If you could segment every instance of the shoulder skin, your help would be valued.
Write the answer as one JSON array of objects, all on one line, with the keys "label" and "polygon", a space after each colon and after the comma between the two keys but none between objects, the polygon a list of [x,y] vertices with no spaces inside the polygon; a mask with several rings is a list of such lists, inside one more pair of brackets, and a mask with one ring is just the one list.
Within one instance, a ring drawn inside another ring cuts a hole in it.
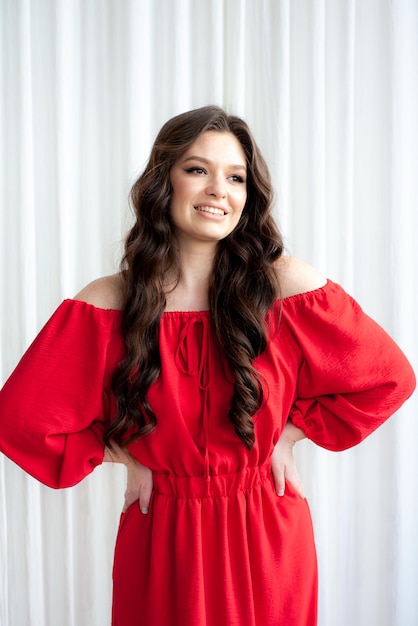
[{"label": "shoulder skin", "polygon": [[326,277],[316,269],[308,264],[298,259],[287,256],[281,256],[276,265],[279,280],[280,290],[280,297],[285,298],[304,293],[316,290],[326,285],[327,281]]},{"label": "shoulder skin", "polygon": [[[280,287],[280,297],[285,298],[314,290],[323,287],[327,281],[326,277],[320,272],[308,264],[296,258],[283,256],[277,261],[276,268],[278,274]],[[122,290],[122,284],[120,274],[115,274],[97,279],[90,283],[79,292],[74,298],[92,305],[98,308],[109,309],[122,309],[123,305]]]},{"label": "shoulder skin", "polygon": [[115,274],[97,279],[85,286],[79,293],[74,296],[74,299],[88,303],[98,308],[119,310],[122,309],[123,304],[122,293],[122,284],[120,274]]}]

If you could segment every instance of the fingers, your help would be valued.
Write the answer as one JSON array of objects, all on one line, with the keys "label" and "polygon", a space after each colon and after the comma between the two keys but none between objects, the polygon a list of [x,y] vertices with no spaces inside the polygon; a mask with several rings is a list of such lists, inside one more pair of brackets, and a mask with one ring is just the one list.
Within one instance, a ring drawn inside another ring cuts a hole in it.
[{"label": "fingers", "polygon": [[306,497],[304,490],[303,484],[298,475],[295,484],[294,482],[294,486],[299,494],[304,500]]},{"label": "fingers", "polygon": [[287,473],[283,467],[281,470],[276,470],[272,469],[273,476],[275,489],[278,496],[284,496],[285,492],[286,482],[292,485],[292,486],[302,499],[305,499],[305,495],[302,482],[297,474],[292,475]]},{"label": "fingers", "polygon": [[151,476],[151,480],[146,480],[142,487],[140,491],[139,504],[141,512],[145,515],[148,513],[152,490],[152,473]]},{"label": "fingers", "polygon": [[305,499],[305,495],[302,482],[297,471],[293,461],[288,466],[272,461],[272,471],[275,489],[278,496],[282,496],[285,494],[286,482],[290,484],[300,496],[301,498]]},{"label": "fingers", "polygon": [[293,449],[295,444],[294,440],[285,435],[284,430],[279,439],[274,446],[271,458],[271,466],[274,482],[276,492],[278,496],[283,496],[285,492],[286,483],[290,484],[303,499],[305,496],[303,486],[298,473],[293,453]]},{"label": "fingers", "polygon": [[131,505],[139,500],[139,492],[138,488],[133,487],[128,484],[124,496],[124,503],[122,511],[123,513],[126,512]]},{"label": "fingers", "polygon": [[137,502],[143,515],[148,513],[153,486],[153,482],[152,471],[132,458],[130,462],[127,466],[127,485],[125,493],[125,499],[123,509],[123,513],[135,502]]},{"label": "fingers", "polygon": [[304,492],[303,485],[301,480],[297,474],[296,474],[291,478],[293,479],[288,478],[289,482],[300,496],[303,499],[307,498],[306,497]]},{"label": "fingers", "polygon": [[283,496],[285,492],[285,475],[284,466],[276,466],[272,465],[272,471],[274,482],[276,492],[278,496]]}]

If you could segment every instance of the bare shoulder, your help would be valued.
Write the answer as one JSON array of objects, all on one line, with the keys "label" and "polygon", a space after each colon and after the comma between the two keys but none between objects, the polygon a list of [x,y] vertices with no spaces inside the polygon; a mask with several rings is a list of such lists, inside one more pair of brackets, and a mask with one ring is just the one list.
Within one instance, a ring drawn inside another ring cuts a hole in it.
[{"label": "bare shoulder", "polygon": [[83,288],[79,293],[74,296],[74,299],[88,303],[98,308],[107,309],[122,309],[123,304],[122,289],[122,282],[120,274],[115,274],[108,276],[102,277],[93,281]]},{"label": "bare shoulder", "polygon": [[280,290],[280,297],[285,298],[303,293],[309,292],[322,287],[326,285],[327,281],[326,277],[316,269],[310,265],[296,258],[285,256],[281,256],[276,265],[279,280]]}]

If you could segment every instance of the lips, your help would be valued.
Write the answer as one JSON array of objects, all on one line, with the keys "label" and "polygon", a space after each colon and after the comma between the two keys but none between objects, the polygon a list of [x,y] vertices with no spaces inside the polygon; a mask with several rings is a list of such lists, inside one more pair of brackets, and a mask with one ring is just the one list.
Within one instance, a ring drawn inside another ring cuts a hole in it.
[{"label": "lips", "polygon": [[194,209],[201,212],[209,213],[214,215],[223,216],[225,215],[225,211],[222,209],[217,207],[209,206],[201,205],[203,206],[195,206]]}]

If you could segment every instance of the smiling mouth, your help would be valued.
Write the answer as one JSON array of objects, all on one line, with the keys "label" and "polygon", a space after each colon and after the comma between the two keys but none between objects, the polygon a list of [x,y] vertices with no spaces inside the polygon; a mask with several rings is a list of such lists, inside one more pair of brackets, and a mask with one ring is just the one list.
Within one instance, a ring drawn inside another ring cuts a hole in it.
[{"label": "smiling mouth", "polygon": [[194,209],[201,212],[209,213],[214,215],[223,216],[225,215],[225,213],[222,209],[208,206],[195,206]]}]

